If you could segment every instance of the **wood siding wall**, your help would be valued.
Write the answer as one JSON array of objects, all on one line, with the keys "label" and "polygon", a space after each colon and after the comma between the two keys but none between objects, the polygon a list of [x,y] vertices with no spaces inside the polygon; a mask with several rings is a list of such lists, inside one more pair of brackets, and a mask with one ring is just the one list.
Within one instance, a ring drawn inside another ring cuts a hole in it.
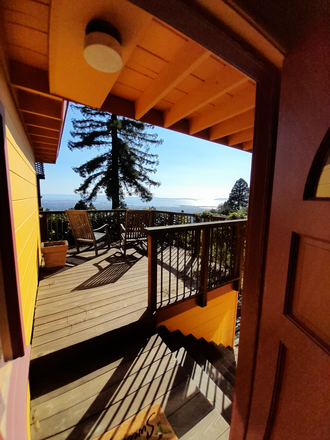
[{"label": "wood siding wall", "polygon": [[170,332],[179,330],[185,335],[192,334],[198,339],[202,337],[209,342],[213,340],[216,344],[220,344],[233,347],[235,334],[236,316],[238,293],[234,290],[209,301],[207,307],[203,308],[197,307],[182,313],[174,317],[158,323],[158,326],[166,326]]},{"label": "wood siding wall", "polygon": [[39,251],[40,239],[36,175],[34,165],[34,155],[16,110],[4,78],[3,72],[0,72],[0,99],[6,110],[5,118],[6,126],[6,135],[10,175],[15,234],[22,308],[25,333],[26,344],[30,344],[34,310],[38,279]]}]

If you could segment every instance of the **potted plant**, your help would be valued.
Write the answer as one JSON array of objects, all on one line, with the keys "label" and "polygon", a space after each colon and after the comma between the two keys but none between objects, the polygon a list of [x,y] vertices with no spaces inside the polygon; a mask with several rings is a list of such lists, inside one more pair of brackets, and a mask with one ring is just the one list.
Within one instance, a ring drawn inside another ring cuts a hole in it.
[{"label": "potted plant", "polygon": [[43,242],[41,244],[41,250],[44,260],[46,268],[63,267],[66,261],[66,253],[68,249],[68,241],[64,240],[59,241],[55,241]]}]

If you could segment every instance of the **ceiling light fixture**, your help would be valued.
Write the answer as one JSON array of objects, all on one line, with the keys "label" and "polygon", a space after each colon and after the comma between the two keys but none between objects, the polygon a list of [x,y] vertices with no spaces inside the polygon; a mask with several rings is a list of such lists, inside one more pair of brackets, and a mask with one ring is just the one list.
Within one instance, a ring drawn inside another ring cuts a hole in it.
[{"label": "ceiling light fixture", "polygon": [[122,47],[119,32],[111,25],[106,21],[95,19],[88,24],[86,28],[84,46],[84,57],[88,64],[97,70],[104,72],[111,73],[119,71],[123,67],[122,56]]}]

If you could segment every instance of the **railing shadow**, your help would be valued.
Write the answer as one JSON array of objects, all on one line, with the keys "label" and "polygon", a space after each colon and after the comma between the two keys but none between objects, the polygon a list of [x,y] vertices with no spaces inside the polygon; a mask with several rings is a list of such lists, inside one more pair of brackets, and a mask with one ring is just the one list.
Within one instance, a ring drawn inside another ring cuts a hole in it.
[{"label": "railing shadow", "polygon": [[124,257],[120,254],[117,253],[98,262],[93,264],[97,268],[99,272],[83,282],[79,286],[75,287],[72,291],[76,291],[85,290],[102,286],[115,283],[143,257],[143,254],[139,257],[132,254],[128,256]]}]

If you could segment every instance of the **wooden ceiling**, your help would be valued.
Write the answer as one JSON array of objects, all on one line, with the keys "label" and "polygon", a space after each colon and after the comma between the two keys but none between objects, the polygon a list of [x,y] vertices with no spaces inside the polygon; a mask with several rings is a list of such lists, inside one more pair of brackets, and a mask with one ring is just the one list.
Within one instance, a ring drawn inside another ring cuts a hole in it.
[{"label": "wooden ceiling", "polygon": [[[2,4],[9,77],[18,108],[35,152],[36,161],[54,163],[57,157],[64,113],[63,100],[70,100],[118,114],[243,150],[252,151],[256,85],[253,81],[196,43],[125,0],[99,0],[87,1],[69,0],[3,0]],[[83,56],[83,42],[86,25],[93,18],[101,18],[110,22],[119,31],[122,41],[124,66],[119,73],[101,73],[89,66]]]}]

